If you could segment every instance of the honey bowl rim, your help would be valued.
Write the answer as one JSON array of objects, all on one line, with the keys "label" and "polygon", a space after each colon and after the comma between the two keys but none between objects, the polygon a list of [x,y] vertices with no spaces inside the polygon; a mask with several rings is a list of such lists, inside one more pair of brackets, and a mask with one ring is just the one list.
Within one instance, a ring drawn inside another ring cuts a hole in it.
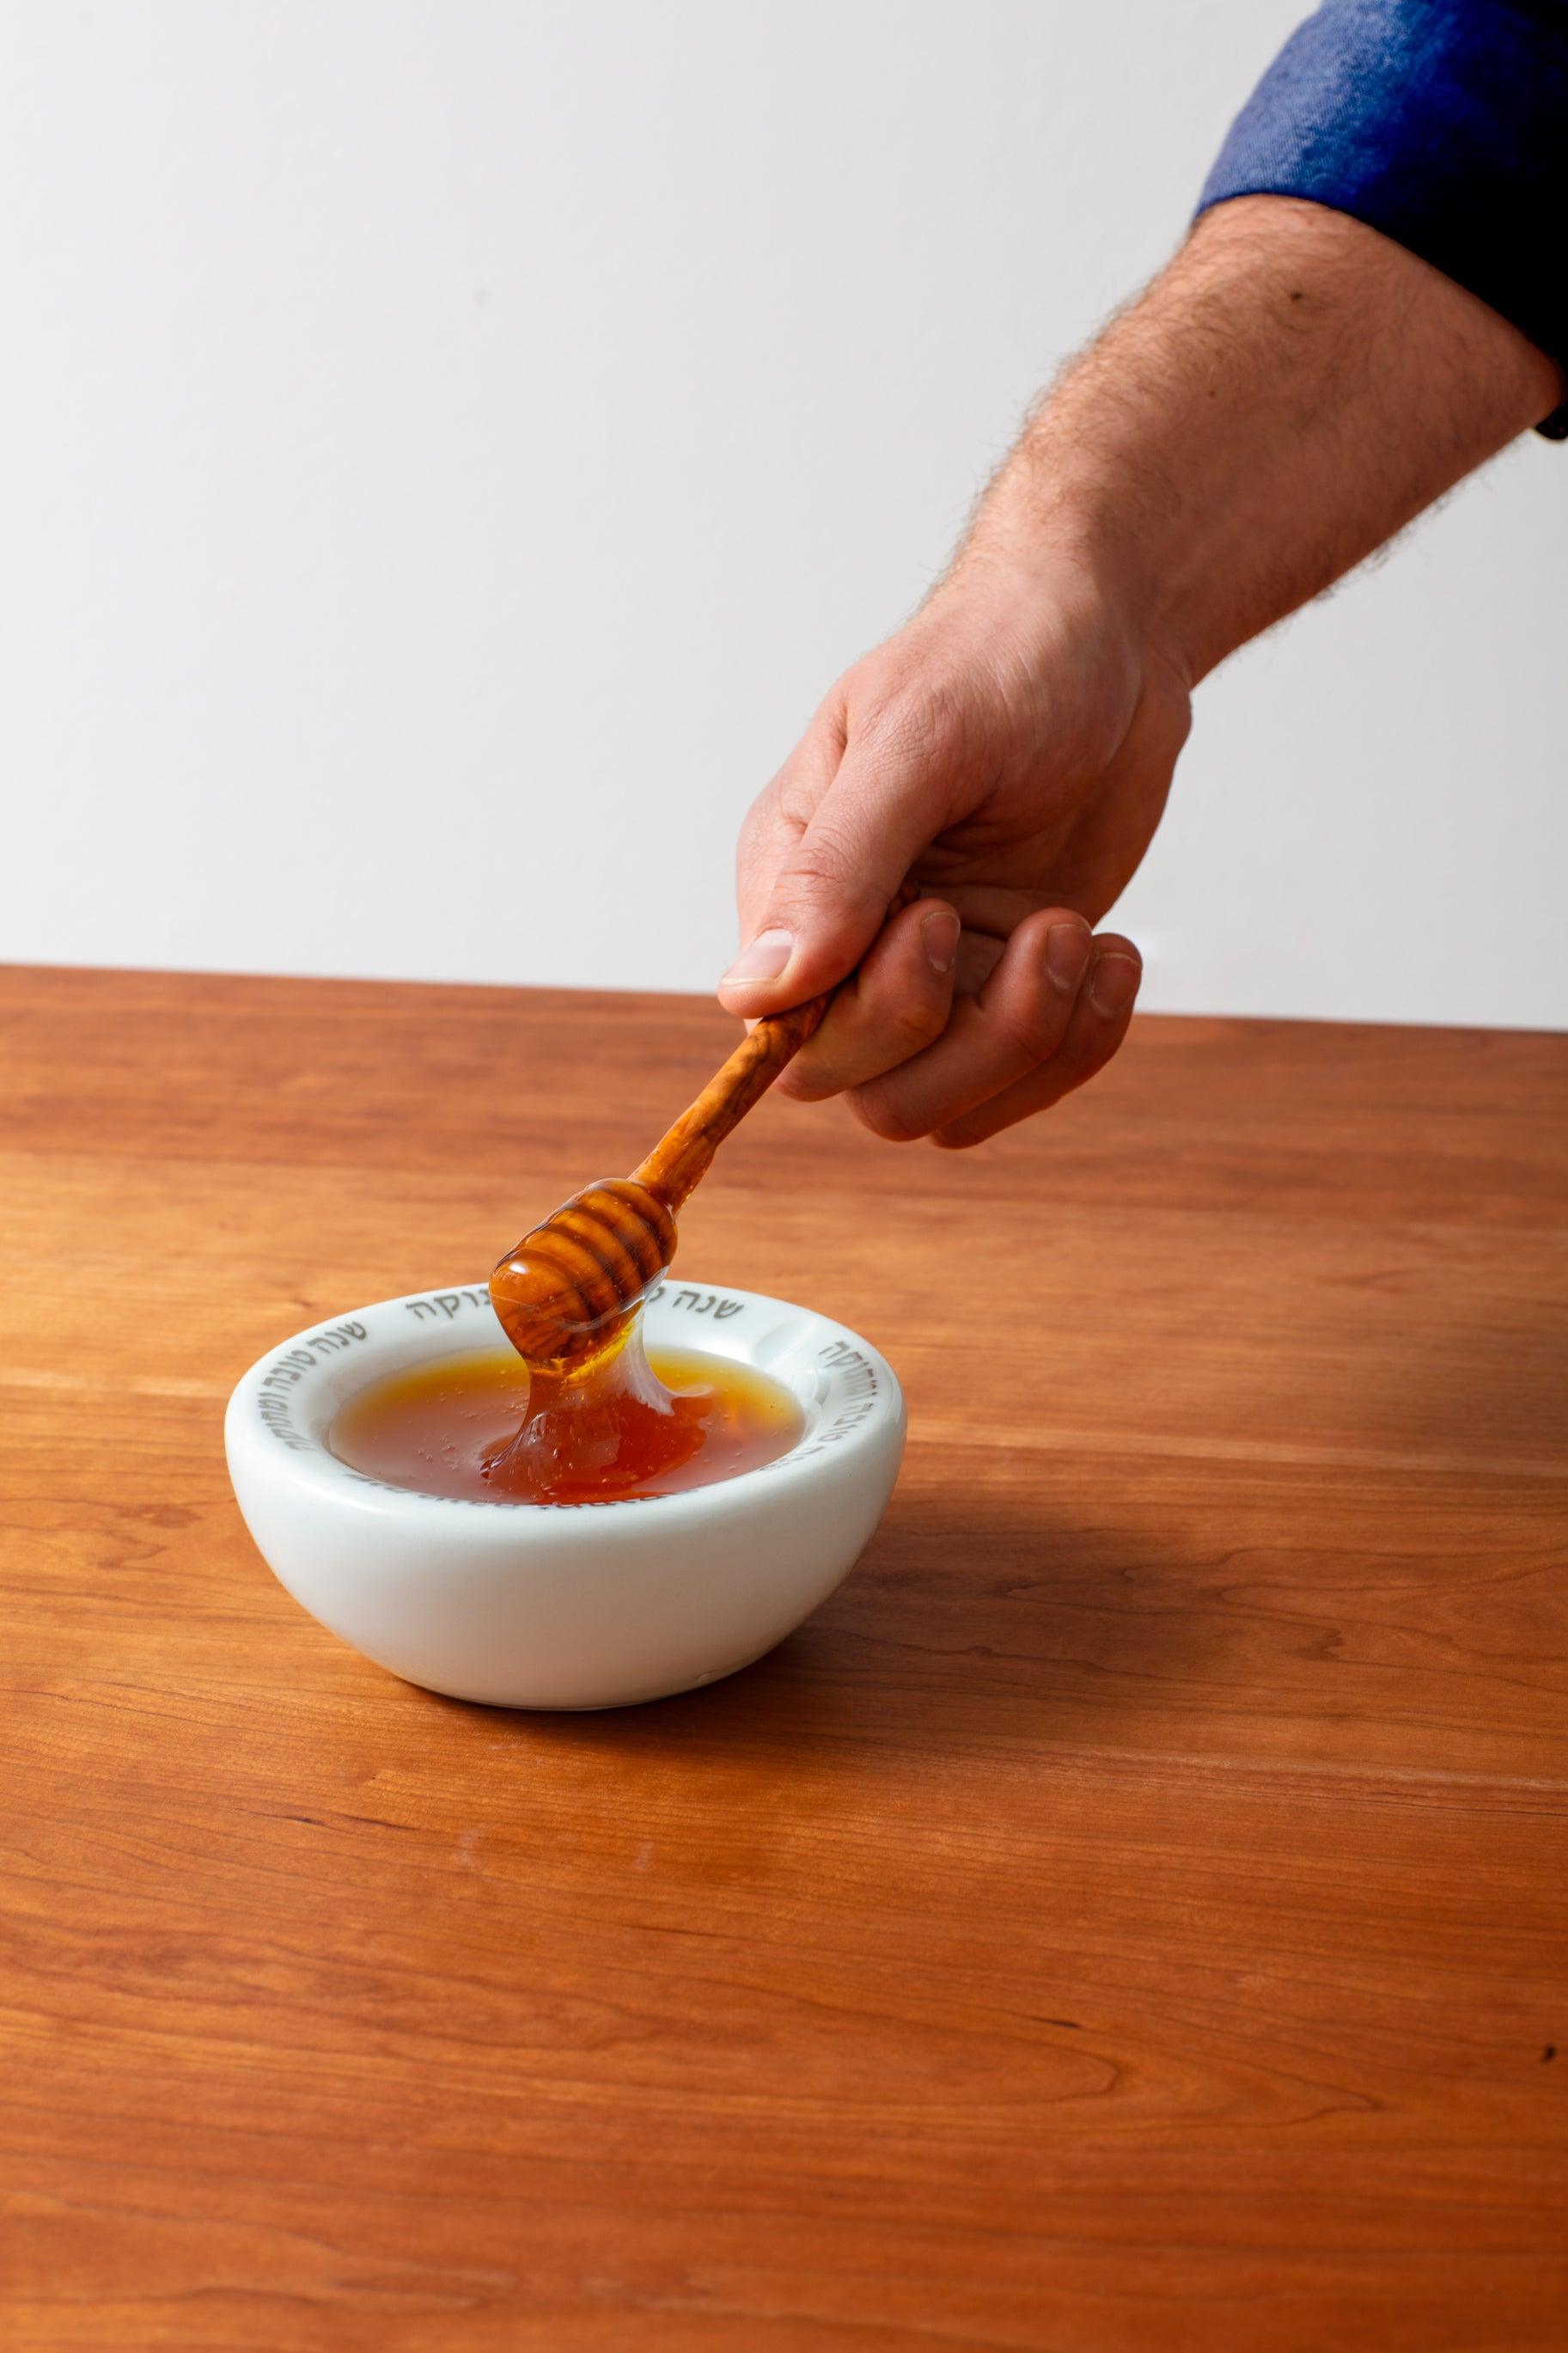
[{"label": "honey bowl rim", "polygon": [[[415,1514],[451,1542],[499,1537],[509,1544],[544,1535],[570,1541],[579,1527],[588,1545],[635,1515],[659,1528],[689,1513],[750,1512],[770,1482],[782,1501],[797,1484],[853,1474],[864,1458],[879,1456],[895,1425],[900,1440],[906,1415],[901,1388],[887,1357],[859,1334],[822,1311],[766,1293],[667,1277],[649,1294],[650,1341],[753,1366],[785,1388],[803,1412],[803,1429],[792,1447],[768,1462],[706,1484],[655,1494],[576,1504],[531,1504],[506,1498],[451,1497],[377,1479],[331,1451],[327,1434],[344,1403],[379,1381],[417,1365],[506,1345],[483,1282],[397,1295],[310,1324],[258,1357],[234,1386],[225,1416],[226,1451],[236,1491],[257,1477],[291,1491],[302,1505],[381,1515]],[[675,1333],[664,1327],[683,1302],[690,1319]]]}]

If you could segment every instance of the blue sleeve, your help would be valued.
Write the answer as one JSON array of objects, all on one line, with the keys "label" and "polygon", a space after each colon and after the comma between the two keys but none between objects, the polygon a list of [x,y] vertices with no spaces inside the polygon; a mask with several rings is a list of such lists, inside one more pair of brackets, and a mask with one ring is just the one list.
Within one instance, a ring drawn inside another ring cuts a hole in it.
[{"label": "blue sleeve", "polygon": [[[1561,365],[1568,357],[1568,0],[1328,0],[1295,32],[1236,121],[1203,190],[1199,211],[1244,194],[1298,195],[1354,216],[1413,251],[1487,302]],[[1568,402],[1541,426],[1552,438],[1568,439]]]}]

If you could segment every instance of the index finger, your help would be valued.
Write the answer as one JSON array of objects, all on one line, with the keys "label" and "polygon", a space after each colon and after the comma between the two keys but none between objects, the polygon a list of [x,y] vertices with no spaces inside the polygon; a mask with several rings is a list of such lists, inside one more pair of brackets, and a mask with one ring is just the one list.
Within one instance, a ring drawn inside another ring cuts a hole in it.
[{"label": "index finger", "polygon": [[721,1002],[747,1018],[776,1012],[822,993],[844,980],[878,935],[910,870],[943,823],[942,779],[909,746],[882,738],[852,741],[791,848],[762,886],[749,892],[750,939],[720,986]]}]

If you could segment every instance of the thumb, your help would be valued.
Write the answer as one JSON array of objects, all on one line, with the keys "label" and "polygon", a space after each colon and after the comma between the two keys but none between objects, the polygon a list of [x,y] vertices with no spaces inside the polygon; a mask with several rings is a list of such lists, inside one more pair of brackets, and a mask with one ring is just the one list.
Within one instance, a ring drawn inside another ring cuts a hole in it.
[{"label": "thumb", "polygon": [[907,873],[942,825],[921,772],[907,763],[878,764],[874,754],[851,744],[810,821],[762,886],[747,893],[752,906],[761,902],[764,912],[717,992],[726,1008],[748,1019],[781,1010],[835,987],[853,970],[879,932]]}]

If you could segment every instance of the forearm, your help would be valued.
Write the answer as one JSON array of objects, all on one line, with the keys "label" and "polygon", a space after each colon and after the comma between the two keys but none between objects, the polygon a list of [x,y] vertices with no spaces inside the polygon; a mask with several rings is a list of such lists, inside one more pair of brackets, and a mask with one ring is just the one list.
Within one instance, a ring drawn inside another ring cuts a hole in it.
[{"label": "forearm", "polygon": [[951,577],[957,584],[1000,567],[1023,578],[1068,554],[1084,560],[1131,619],[1190,680],[1330,585],[1506,443],[1532,426],[1563,397],[1558,369],[1512,325],[1441,273],[1355,219],[1309,203],[1259,196],[1226,204],[1205,215],[1171,266],[1068,371],[1040,407],[988,493]]},{"label": "forearm", "polygon": [[[1056,1103],[1106,1063],[1125,1035],[1141,970],[1134,943],[1101,925],[1149,848],[1191,720],[1191,685],[1237,646],[1325,588],[1508,441],[1533,425],[1568,440],[1557,356],[1568,355],[1568,305],[1553,242],[1568,195],[1560,121],[1568,100],[1568,9],[1536,0],[1326,0],[1295,33],[1237,119],[1203,190],[1204,216],[1173,263],[1047,396],[991,488],[949,573],[910,622],[840,677],[746,822],[738,865],[743,949],[720,992],[730,1010],[752,1018],[837,991],[823,1025],[779,1083],[796,1095],[847,1094],[879,1135],[967,1146]],[[889,917],[912,879],[922,896]]]}]

